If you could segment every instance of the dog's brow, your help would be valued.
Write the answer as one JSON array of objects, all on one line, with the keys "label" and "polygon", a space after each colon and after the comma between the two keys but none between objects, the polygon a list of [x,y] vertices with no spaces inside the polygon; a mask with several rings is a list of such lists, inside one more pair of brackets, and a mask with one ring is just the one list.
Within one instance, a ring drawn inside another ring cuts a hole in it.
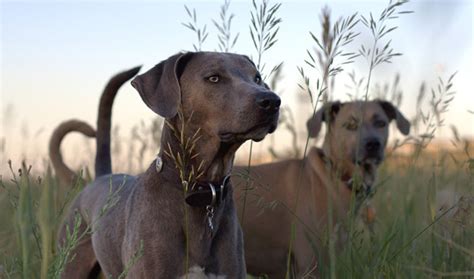
[{"label": "dog's brow", "polygon": [[208,67],[204,69],[203,69],[202,73],[207,77],[207,76],[217,74],[223,74],[227,73],[227,70],[219,66],[210,66],[212,67]]},{"label": "dog's brow", "polygon": [[248,64],[247,62],[244,69],[244,67],[240,68],[237,67],[230,70],[230,72],[232,75],[244,78],[248,78],[250,76],[252,79],[257,73],[258,75],[258,71],[252,66],[253,67],[248,67],[247,68]]},{"label": "dog's brow", "polygon": [[357,122],[359,121],[358,117],[354,115],[350,115],[349,120],[351,120]]},{"label": "dog's brow", "polygon": [[384,116],[379,114],[380,113],[374,113],[372,116],[371,120],[373,121],[378,120],[385,120],[385,117]]},{"label": "dog's brow", "polygon": [[249,57],[243,56],[241,58],[240,56],[237,63],[244,69],[246,69],[248,68],[253,70],[257,72],[258,72],[257,68],[253,61],[248,58]]}]

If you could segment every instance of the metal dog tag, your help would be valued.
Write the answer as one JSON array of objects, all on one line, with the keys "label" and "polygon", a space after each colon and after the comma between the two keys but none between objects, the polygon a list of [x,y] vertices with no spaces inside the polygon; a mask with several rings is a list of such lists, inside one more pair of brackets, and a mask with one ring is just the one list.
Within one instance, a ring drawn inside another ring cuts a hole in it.
[{"label": "metal dog tag", "polygon": [[208,225],[210,232],[209,231],[211,237],[212,236],[214,229],[213,221],[214,213],[214,208],[211,206],[207,206],[206,208],[207,214],[206,214]]},{"label": "metal dog tag", "polygon": [[160,156],[157,156],[155,163],[156,169],[156,170],[158,173],[161,172],[163,166],[163,162]]}]

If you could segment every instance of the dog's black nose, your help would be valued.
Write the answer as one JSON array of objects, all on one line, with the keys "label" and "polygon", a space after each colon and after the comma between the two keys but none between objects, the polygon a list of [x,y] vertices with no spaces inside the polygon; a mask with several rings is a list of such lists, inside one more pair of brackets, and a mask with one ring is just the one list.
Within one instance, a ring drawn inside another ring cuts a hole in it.
[{"label": "dog's black nose", "polygon": [[266,111],[269,111],[278,110],[281,103],[280,99],[276,94],[272,93],[259,93],[256,99],[258,106],[262,109]]},{"label": "dog's black nose", "polygon": [[371,138],[367,140],[365,146],[367,152],[376,152],[380,150],[381,146],[381,144],[379,140],[375,138]]}]

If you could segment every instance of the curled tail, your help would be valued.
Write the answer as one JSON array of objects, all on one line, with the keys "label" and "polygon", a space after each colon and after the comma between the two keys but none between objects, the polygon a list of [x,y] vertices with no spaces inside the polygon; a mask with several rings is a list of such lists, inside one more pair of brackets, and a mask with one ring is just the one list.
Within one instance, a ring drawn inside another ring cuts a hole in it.
[{"label": "curled tail", "polygon": [[111,78],[104,90],[101,97],[99,106],[97,124],[97,133],[96,137],[97,141],[97,147],[95,163],[95,175],[98,177],[112,172],[111,159],[110,137],[111,127],[111,120],[112,106],[116,95],[120,87],[138,73],[141,67],[140,66],[120,73]]},{"label": "curled tail", "polygon": [[73,171],[64,163],[60,149],[60,146],[63,139],[69,132],[79,132],[88,137],[95,137],[96,133],[92,127],[85,122],[78,120],[69,120],[62,123],[54,130],[49,143],[49,153],[52,164],[60,181],[62,185],[69,185],[77,178],[77,174]]},{"label": "curled tail", "polygon": [[96,168],[96,177],[106,174],[111,173],[110,140],[111,118],[111,111],[113,102],[119,88],[128,80],[137,74],[141,67],[135,67],[135,68],[122,72],[111,78],[104,90],[100,100],[98,120],[98,131],[96,132],[90,125],[85,122],[77,120],[69,120],[62,123],[54,130],[49,143],[49,154],[56,173],[62,184],[71,184],[77,177],[76,173],[69,168],[64,162],[60,150],[60,145],[64,137],[70,132],[79,132],[86,136],[97,138]]}]

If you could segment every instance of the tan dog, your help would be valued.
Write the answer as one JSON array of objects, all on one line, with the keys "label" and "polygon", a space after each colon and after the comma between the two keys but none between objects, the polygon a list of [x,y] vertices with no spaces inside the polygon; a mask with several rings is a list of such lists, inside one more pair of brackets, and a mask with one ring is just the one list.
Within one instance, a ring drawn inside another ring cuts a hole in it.
[{"label": "tan dog", "polygon": [[[247,173],[247,167],[234,167],[234,173],[240,173],[232,178],[235,186],[239,218],[244,211],[242,223],[245,242],[245,257],[249,273],[256,275],[267,275],[271,278],[285,278],[291,226],[292,222],[296,221],[295,236],[291,251],[292,262],[295,269],[291,272],[297,274],[296,279],[305,274],[317,275],[316,267],[321,258],[313,252],[315,247],[321,255],[325,255],[321,250],[328,223],[328,208],[331,203],[333,210],[333,228],[349,213],[352,190],[356,193],[356,200],[362,200],[374,182],[377,168],[384,158],[384,148],[387,142],[389,121],[395,120],[398,128],[406,136],[409,132],[410,124],[391,103],[383,101],[370,101],[372,102],[329,103],[319,110],[307,123],[310,137],[318,136],[322,122],[326,122],[328,128],[322,149],[312,147],[304,160],[289,160],[250,167],[250,179],[241,173]],[[356,169],[359,169],[360,183],[355,183]],[[293,211],[298,196],[296,212]],[[250,187],[245,190],[248,182]]]},{"label": "tan dog", "polygon": [[[244,278],[246,273],[243,252],[242,235],[232,197],[233,189],[228,178],[233,165],[234,153],[243,142],[249,139],[262,140],[266,134],[275,130],[278,118],[280,99],[266,87],[252,62],[245,56],[226,53],[199,52],[175,55],[157,65],[146,73],[135,78],[132,82],[147,106],[166,119],[161,140],[162,147],[158,156],[146,172],[136,177],[122,174],[108,175],[111,169],[110,152],[104,152],[103,148],[109,148],[110,131],[97,132],[98,147],[96,161],[96,174],[98,178],[84,189],[74,202],[60,234],[60,245],[64,245],[68,227],[71,232],[75,217],[81,219],[80,232],[84,231],[90,224],[93,234],[87,236],[73,252],[76,256],[66,267],[62,278],[86,278],[97,263],[106,275],[116,278],[126,269],[143,243],[143,254],[130,268],[127,278],[177,278],[187,273],[186,266],[209,274],[222,275],[228,278]],[[99,127],[110,127],[110,114],[99,112]],[[184,155],[187,162],[178,170],[176,157]],[[110,194],[117,192],[113,206],[104,211],[110,201]],[[101,104],[102,112],[113,104],[110,100]],[[192,145],[192,154],[184,154],[183,149]],[[195,139],[191,144],[185,142],[189,139]],[[189,188],[188,192],[183,191],[185,186]]]}]

